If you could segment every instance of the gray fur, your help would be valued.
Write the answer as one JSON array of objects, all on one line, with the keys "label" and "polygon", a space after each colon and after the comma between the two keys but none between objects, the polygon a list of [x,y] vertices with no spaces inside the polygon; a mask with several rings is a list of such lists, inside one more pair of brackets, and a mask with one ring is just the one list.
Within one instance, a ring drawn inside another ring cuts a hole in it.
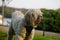
[{"label": "gray fur", "polygon": [[[35,23],[35,21],[38,22],[38,21],[36,21],[38,17],[37,16],[39,15],[39,16],[42,16],[42,12],[39,10],[38,9],[29,9],[25,14],[25,15],[21,11],[16,11],[12,13],[12,22],[11,22],[11,26],[9,27],[9,30],[8,30],[8,36],[7,36],[7,40],[12,40],[12,38],[14,34],[16,35],[16,40],[33,40],[33,37],[34,37],[34,31],[36,30],[34,28],[37,27],[37,23]],[[28,34],[29,36],[27,36],[27,31],[25,26],[28,26],[27,28],[30,26],[33,28],[31,31],[30,34]],[[33,17],[32,14],[35,16]],[[39,18],[41,18],[39,17]],[[40,19],[41,20],[41,19]]]}]

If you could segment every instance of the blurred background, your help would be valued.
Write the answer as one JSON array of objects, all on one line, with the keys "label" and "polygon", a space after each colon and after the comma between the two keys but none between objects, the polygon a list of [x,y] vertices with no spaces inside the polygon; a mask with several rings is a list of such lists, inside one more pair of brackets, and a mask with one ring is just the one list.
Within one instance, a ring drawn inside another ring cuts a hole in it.
[{"label": "blurred background", "polygon": [[[37,30],[44,31],[42,32],[43,34],[42,33],[43,36],[46,35],[45,31],[57,33],[59,33],[59,38],[60,36],[60,0],[0,0],[0,26],[6,26],[6,27],[10,24],[11,20],[11,16],[12,12],[16,10],[20,10],[21,11],[25,14],[25,12],[29,9],[40,9],[42,11],[43,15],[43,19],[41,23],[37,25],[39,26],[35,29]],[[0,29],[1,29],[1,28],[0,27]],[[3,31],[4,31],[4,30],[3,29]],[[48,34],[49,34],[49,33],[48,32]],[[54,35],[55,35],[55,34],[54,33]]]}]

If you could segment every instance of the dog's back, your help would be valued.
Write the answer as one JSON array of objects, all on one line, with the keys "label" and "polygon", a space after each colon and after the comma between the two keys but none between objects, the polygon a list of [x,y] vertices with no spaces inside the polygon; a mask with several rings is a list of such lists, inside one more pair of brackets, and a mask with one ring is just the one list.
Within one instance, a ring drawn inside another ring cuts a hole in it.
[{"label": "dog's back", "polygon": [[24,18],[24,14],[20,11],[14,11],[12,14],[12,18],[15,19],[20,18]]},{"label": "dog's back", "polygon": [[24,14],[20,11],[16,11],[12,13],[12,26],[15,32],[18,33],[22,27],[24,22],[23,23],[24,19],[23,21],[24,17]]}]

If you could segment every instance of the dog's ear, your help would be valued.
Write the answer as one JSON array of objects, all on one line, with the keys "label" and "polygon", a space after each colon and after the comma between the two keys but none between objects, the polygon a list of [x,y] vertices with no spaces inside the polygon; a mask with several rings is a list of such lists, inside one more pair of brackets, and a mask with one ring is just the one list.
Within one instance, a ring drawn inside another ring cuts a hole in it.
[{"label": "dog's ear", "polygon": [[34,20],[32,16],[32,12],[31,11],[27,11],[25,15],[25,20],[27,24],[32,25],[33,25],[33,22]]},{"label": "dog's ear", "polygon": [[25,20],[27,24],[29,24],[30,18],[30,16],[27,12],[25,15]]}]

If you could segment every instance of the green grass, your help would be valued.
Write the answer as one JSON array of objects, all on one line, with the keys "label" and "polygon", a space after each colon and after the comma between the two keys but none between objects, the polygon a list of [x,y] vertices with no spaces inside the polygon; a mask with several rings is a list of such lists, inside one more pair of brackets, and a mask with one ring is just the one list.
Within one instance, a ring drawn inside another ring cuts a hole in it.
[{"label": "green grass", "polygon": [[1,31],[0,30],[0,35],[6,35],[6,33]]},{"label": "green grass", "polygon": [[[1,31],[0,32],[0,36],[5,35],[6,35],[6,33]],[[0,40],[6,40],[6,38],[0,38]]]},{"label": "green grass", "polygon": [[0,40],[6,40],[6,38],[0,38]]},{"label": "green grass", "polygon": [[[33,40],[60,40],[60,38],[58,37],[49,37],[43,36],[35,35]],[[2,32],[0,32],[0,35],[6,35],[6,33]],[[0,38],[0,40],[6,40],[6,38]]]},{"label": "green grass", "polygon": [[43,36],[35,35],[33,40],[60,40],[60,38],[58,37],[51,37]]}]

